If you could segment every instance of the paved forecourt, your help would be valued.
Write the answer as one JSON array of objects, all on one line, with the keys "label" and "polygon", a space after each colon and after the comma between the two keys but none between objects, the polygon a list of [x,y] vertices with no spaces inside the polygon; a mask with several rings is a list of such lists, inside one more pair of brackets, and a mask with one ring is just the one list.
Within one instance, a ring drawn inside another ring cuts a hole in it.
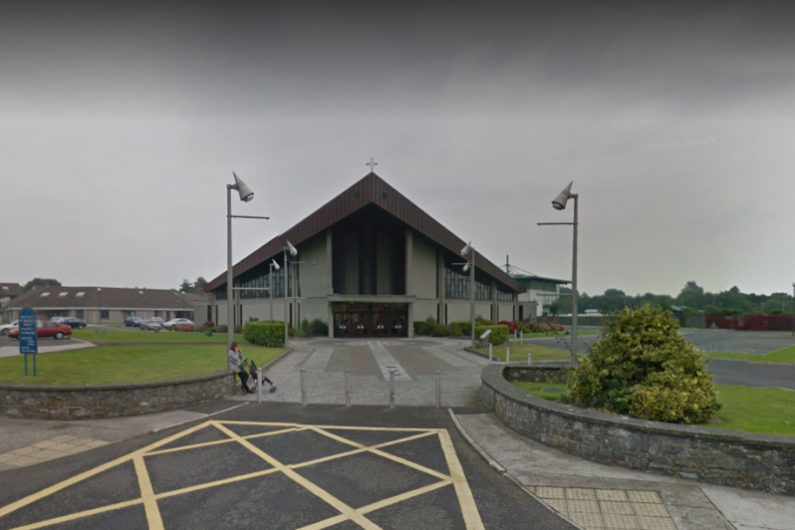
[{"label": "paved forecourt", "polygon": [[[301,403],[301,372],[304,368],[304,385],[307,403],[345,404],[345,369],[349,370],[348,388],[352,405],[389,405],[389,373],[394,372],[395,401],[398,406],[434,406],[436,401],[436,372],[440,371],[443,406],[479,406],[480,372],[488,360],[465,351],[468,341],[446,339],[440,340],[402,339],[387,341],[361,339],[357,340],[330,340],[290,341],[294,351],[264,374],[275,381],[278,391],[272,394],[263,389],[263,401]],[[241,400],[256,400],[254,396],[240,396]]]},{"label": "paved forecourt", "polygon": [[138,438],[28,469],[8,471],[0,476],[1,482],[18,486],[0,490],[0,529],[95,529],[264,528],[320,530],[432,528],[476,530],[486,528],[528,528],[569,529],[573,527],[492,470],[460,437],[446,412],[413,408],[393,410],[370,407],[299,406],[274,403],[248,406],[169,433]]}]

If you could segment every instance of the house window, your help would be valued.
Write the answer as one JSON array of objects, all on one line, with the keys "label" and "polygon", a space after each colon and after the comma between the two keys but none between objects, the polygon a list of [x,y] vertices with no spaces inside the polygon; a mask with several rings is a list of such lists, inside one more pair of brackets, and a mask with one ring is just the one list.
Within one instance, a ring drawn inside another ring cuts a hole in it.
[{"label": "house window", "polygon": [[68,292],[60,292],[58,296],[62,298],[67,296],[68,294]]},{"label": "house window", "polygon": [[48,292],[45,292],[41,293],[40,297],[47,297],[51,294]]},{"label": "house window", "polygon": [[84,320],[84,310],[77,310],[75,311],[76,315],[76,318],[83,320]]},{"label": "house window", "polygon": [[109,310],[101,310],[100,313],[100,319],[103,320],[109,320]]},{"label": "house window", "polygon": [[76,292],[76,297],[80,298],[84,296],[85,294],[85,292],[78,292],[77,294]]}]

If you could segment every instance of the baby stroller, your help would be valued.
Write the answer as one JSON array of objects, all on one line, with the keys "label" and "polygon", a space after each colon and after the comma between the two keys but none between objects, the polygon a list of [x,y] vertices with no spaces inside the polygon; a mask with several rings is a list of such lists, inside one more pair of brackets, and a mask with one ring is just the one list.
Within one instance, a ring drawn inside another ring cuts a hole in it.
[{"label": "baby stroller", "polygon": [[[244,366],[248,363],[248,372],[252,379],[256,383],[258,375],[258,370],[256,365],[253,360],[243,360]],[[270,385],[269,393],[275,393],[277,389],[272,380],[271,380],[263,374],[262,376],[261,383],[263,385],[266,383]]]}]

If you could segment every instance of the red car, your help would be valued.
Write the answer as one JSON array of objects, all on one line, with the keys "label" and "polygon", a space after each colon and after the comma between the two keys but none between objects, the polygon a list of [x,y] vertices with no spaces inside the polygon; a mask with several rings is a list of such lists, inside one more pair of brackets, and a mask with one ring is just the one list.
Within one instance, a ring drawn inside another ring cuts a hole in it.
[{"label": "red car", "polygon": [[[62,339],[66,336],[72,334],[72,329],[70,326],[51,321],[42,324],[37,330],[37,338],[52,337],[58,340]],[[7,337],[14,339],[19,339],[19,329],[16,329],[9,333]]]}]

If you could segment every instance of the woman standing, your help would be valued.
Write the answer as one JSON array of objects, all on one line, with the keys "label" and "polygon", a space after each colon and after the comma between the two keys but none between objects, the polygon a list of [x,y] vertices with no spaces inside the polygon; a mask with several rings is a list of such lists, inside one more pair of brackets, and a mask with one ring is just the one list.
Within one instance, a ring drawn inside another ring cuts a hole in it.
[{"label": "woman standing", "polygon": [[243,365],[243,360],[242,351],[237,341],[233,341],[230,345],[228,353],[228,365],[229,369],[236,373],[240,378],[242,386],[240,388],[241,395],[255,392],[247,386],[247,381],[249,377]]}]

